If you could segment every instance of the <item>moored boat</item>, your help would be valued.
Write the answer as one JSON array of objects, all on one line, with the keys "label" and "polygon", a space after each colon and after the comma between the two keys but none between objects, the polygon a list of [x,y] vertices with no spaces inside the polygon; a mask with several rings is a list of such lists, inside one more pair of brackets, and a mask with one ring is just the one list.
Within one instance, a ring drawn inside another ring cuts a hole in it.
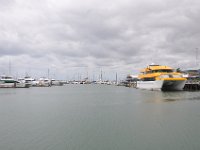
[{"label": "moored boat", "polygon": [[1,75],[0,78],[0,88],[15,88],[15,85],[16,81],[10,76],[5,75]]},{"label": "moored boat", "polygon": [[183,77],[183,76],[181,73],[177,72],[174,71],[174,69],[168,66],[153,65],[150,65],[141,71],[141,74],[138,75],[139,81],[137,81],[137,85],[136,87],[140,89],[157,90],[164,90],[162,91],[169,90],[183,90],[185,84],[187,79]]},{"label": "moored boat", "polygon": [[16,80],[11,76],[2,75],[0,78],[0,88],[28,88],[29,86],[27,84]]},{"label": "moored boat", "polygon": [[51,85],[54,86],[63,86],[63,83],[61,81],[53,79],[51,79]]},{"label": "moored boat", "polygon": [[31,76],[25,76],[24,79],[25,83],[29,85],[30,86],[35,86],[36,84],[36,80],[35,79],[30,77]]},{"label": "moored boat", "polygon": [[41,77],[41,79],[40,77],[38,81],[36,81],[36,86],[39,87],[50,87],[51,85],[51,80],[47,78],[43,77]]}]

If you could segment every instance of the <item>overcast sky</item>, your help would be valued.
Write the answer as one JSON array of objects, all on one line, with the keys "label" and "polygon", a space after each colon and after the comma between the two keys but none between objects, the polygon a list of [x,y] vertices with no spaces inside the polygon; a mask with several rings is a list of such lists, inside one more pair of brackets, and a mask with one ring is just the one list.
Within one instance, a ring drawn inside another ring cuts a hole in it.
[{"label": "overcast sky", "polygon": [[[196,67],[200,62],[195,60],[200,58],[200,0],[39,0],[0,0],[0,74],[9,74],[9,63],[12,76],[22,76],[28,74],[34,77],[47,76],[48,68],[52,77],[57,78],[68,79],[83,78],[87,76],[95,79],[99,78],[100,70],[102,70],[104,79],[114,79],[117,71],[119,78],[125,78],[127,74],[137,74],[139,70],[152,62],[163,65],[169,65],[175,68],[179,68],[184,69]],[[199,53],[196,58],[197,51]]]}]

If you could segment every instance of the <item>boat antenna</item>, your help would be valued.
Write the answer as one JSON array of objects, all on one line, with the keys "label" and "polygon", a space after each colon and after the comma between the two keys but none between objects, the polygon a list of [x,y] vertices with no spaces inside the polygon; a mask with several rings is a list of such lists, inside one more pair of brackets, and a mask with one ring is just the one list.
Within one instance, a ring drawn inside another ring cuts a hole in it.
[{"label": "boat antenna", "polygon": [[9,57],[9,75],[11,75],[11,62]]},{"label": "boat antenna", "polygon": [[50,72],[48,67],[48,80],[49,78],[49,72]]}]

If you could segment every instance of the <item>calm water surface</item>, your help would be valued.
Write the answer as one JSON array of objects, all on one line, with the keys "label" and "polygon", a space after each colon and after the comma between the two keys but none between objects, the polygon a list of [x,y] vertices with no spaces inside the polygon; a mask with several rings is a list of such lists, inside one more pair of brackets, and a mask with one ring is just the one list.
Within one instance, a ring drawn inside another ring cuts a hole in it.
[{"label": "calm water surface", "polygon": [[40,88],[18,89],[0,89],[0,150],[200,150],[200,92],[166,92],[139,90],[131,88],[113,86],[97,85],[67,85],[62,87]]}]

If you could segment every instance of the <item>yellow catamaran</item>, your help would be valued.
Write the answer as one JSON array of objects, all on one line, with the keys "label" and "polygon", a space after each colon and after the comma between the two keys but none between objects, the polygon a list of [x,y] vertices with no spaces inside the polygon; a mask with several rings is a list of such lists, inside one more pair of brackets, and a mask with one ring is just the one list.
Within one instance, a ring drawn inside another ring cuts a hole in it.
[{"label": "yellow catamaran", "polygon": [[177,72],[175,72],[172,68],[168,66],[164,66],[156,65],[153,64],[146,67],[145,69],[141,70],[141,74],[139,74],[138,79],[139,77],[139,81],[137,81],[137,88],[141,89],[156,90],[183,90],[186,80],[187,79],[183,77],[181,73]]}]

